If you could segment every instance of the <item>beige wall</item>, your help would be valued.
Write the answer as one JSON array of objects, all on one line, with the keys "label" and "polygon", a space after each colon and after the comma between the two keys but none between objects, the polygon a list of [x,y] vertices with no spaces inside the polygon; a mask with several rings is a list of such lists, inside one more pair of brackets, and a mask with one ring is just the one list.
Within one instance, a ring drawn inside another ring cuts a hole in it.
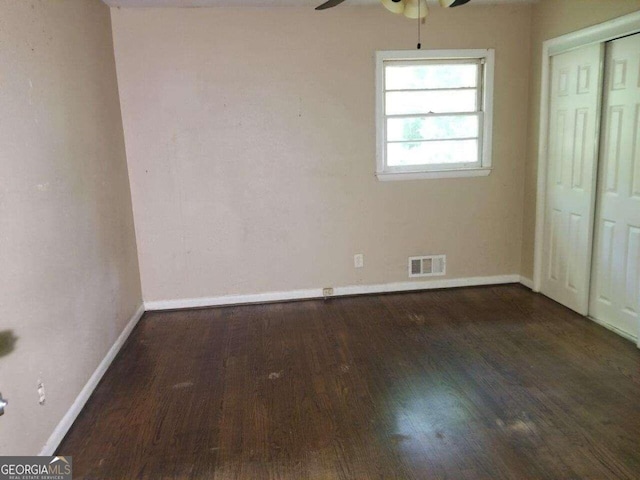
[{"label": "beige wall", "polygon": [[[2,0],[0,18],[0,391],[11,401],[6,414],[0,418],[0,455],[39,453],[48,438],[139,305],[141,295],[113,52],[109,9],[97,0],[48,0],[42,1]],[[45,382],[46,405],[38,405],[37,381]],[[7,332],[17,338],[12,351]]]},{"label": "beige wall", "polygon": [[542,43],[546,40],[618,17],[635,11],[640,10],[640,0],[542,0],[534,5],[532,14],[531,59],[531,86],[529,100],[529,110],[528,151],[526,171],[522,261],[522,275],[531,279],[533,275],[533,263],[535,232],[536,189],[540,102],[540,88]]},{"label": "beige wall", "polygon": [[[522,100],[528,96],[530,7],[499,5],[446,10],[434,7],[424,29],[424,48],[496,48],[496,61],[493,174],[485,178],[379,182],[375,179],[374,51],[386,49],[412,49],[416,42],[416,24],[390,14],[381,7],[344,7],[320,13],[308,8],[243,9],[113,9],[112,18],[144,298],[149,301],[350,285],[407,281],[407,256],[446,252],[449,278],[520,273],[520,258],[527,112]],[[365,254],[365,269],[353,269],[353,254]]]}]

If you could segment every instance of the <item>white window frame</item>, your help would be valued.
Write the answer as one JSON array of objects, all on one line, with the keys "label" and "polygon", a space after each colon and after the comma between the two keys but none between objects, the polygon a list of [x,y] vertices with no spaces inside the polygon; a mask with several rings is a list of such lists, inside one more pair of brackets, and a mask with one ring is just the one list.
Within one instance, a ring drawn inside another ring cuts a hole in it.
[{"label": "white window frame", "polygon": [[[376,176],[380,181],[395,180],[488,176],[491,172],[493,109],[494,72],[495,54],[493,49],[468,49],[464,50],[423,50],[401,51],[376,51],[376,153],[377,161]],[[481,131],[479,137],[480,144],[479,148],[480,161],[472,165],[458,164],[449,167],[440,165],[435,166],[425,165],[394,167],[386,166],[386,150],[387,146],[385,106],[385,76],[384,67],[386,62],[394,61],[439,60],[480,60],[483,64],[481,82],[478,87],[481,92],[478,110],[481,114],[479,127]]]}]

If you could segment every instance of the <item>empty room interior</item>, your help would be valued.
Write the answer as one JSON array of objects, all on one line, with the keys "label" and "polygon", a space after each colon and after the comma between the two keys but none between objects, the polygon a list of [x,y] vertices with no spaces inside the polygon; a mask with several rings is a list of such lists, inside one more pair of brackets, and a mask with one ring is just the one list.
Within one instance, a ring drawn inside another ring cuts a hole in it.
[{"label": "empty room interior", "polygon": [[61,479],[640,479],[640,0],[226,0],[0,0],[0,476],[20,470],[19,456],[67,470]]}]

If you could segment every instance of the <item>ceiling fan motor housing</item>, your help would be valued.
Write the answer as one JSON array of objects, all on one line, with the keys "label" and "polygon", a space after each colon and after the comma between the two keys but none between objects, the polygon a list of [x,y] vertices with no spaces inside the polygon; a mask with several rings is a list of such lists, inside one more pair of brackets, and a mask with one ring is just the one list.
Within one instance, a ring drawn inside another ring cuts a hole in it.
[{"label": "ceiling fan motor housing", "polygon": [[427,16],[428,10],[426,0],[381,0],[381,2],[385,8],[393,13],[400,14],[404,14],[406,17],[415,19],[419,18],[423,18]]},{"label": "ceiling fan motor housing", "polygon": [[396,14],[402,14],[405,8],[405,4],[404,0],[381,0],[382,5],[388,10]]}]

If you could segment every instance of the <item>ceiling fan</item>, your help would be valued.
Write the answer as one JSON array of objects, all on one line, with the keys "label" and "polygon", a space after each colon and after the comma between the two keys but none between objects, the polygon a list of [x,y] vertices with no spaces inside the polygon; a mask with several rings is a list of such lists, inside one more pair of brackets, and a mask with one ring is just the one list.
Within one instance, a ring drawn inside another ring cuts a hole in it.
[{"label": "ceiling fan", "polygon": [[[419,18],[423,18],[427,16],[428,10],[426,0],[381,0],[381,2],[385,8],[394,13],[399,14],[404,14],[406,17],[415,19]],[[469,2],[471,0],[439,0],[441,6],[446,8],[451,7],[455,7],[463,5]],[[329,0],[315,8],[318,10],[323,10],[334,7],[344,2],[346,0]]]}]

